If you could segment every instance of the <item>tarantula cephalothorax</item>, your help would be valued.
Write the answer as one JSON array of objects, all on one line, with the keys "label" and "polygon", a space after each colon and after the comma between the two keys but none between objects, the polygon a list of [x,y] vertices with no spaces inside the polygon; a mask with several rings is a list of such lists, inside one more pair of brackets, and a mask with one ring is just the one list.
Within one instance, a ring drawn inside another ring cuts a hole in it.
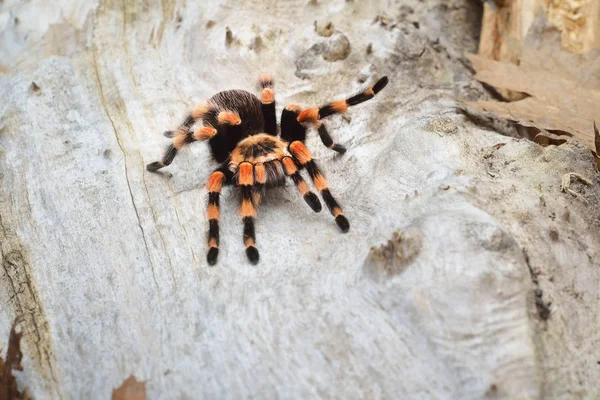
[{"label": "tarantula cephalothorax", "polygon": [[[240,214],[244,225],[243,237],[248,259],[254,264],[258,263],[259,253],[255,246],[256,242],[254,224],[258,206],[266,188],[283,185],[286,176],[290,177],[309,206],[317,213],[323,208],[318,198],[310,189],[300,174],[300,169],[306,169],[309,175],[342,232],[349,231],[349,224],[341,208],[328,189],[328,184],[304,143],[309,127],[315,127],[324,145],[342,154],[347,150],[341,145],[334,143],[321,119],[335,114],[346,112],[349,106],[353,106],[372,98],[388,84],[388,77],[382,77],[375,85],[356,95],[343,100],[335,101],[318,108],[304,108],[298,105],[290,105],[283,109],[279,137],[276,117],[273,81],[270,75],[262,75],[259,80],[262,93],[260,101],[255,95],[243,90],[230,90],[217,93],[204,104],[197,106],[178,130],[165,132],[165,136],[172,138],[172,143],[167,149],[161,161],[154,162],[147,165],[147,170],[153,172],[171,164],[178,151],[192,142],[208,140],[214,159],[221,164],[210,176],[207,183],[208,197],[208,217],[209,221],[207,262],[212,266],[217,262],[219,241],[219,197],[223,185],[232,183],[241,190]],[[203,123],[193,130],[192,126],[201,118]]]}]

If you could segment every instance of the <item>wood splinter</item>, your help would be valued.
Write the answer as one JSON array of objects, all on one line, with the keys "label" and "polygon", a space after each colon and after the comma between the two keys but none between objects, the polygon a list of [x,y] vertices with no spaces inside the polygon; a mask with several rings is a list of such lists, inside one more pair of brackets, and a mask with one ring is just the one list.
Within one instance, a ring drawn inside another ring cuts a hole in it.
[{"label": "wood splinter", "polygon": [[591,186],[592,182],[583,176],[577,173],[571,172],[563,175],[562,179],[561,190],[563,192],[568,192],[573,196],[581,199],[587,203],[590,202],[578,193],[569,188],[573,178],[577,179],[589,186]]}]

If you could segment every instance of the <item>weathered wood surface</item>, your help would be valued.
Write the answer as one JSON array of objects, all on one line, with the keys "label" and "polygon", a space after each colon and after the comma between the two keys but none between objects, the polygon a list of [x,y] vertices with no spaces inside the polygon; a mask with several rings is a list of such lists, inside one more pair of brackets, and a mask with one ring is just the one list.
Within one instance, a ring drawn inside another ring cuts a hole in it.
[{"label": "weathered wood surface", "polygon": [[[147,382],[149,398],[506,398],[599,398],[600,287],[600,182],[588,149],[575,142],[545,148],[495,132],[512,133],[503,123],[463,113],[454,96],[473,101],[488,96],[466,65],[463,53],[475,51],[480,14],[468,1],[315,1],[190,2],[165,0],[161,2],[76,1],[61,5],[11,2],[2,5],[0,105],[0,232],[2,267],[0,271],[0,338],[6,338],[15,314],[24,313],[24,369],[18,380],[39,399],[105,399],[131,374]],[[376,76],[389,75],[391,83],[375,100],[350,110],[351,120],[333,117],[329,129],[349,151],[341,158],[322,146],[315,134],[308,141],[351,221],[351,232],[340,235],[328,213],[313,214],[292,187],[275,191],[262,209],[256,226],[261,263],[250,267],[243,251],[241,226],[233,199],[223,200],[222,251],[218,266],[209,269],[205,261],[205,182],[212,167],[206,147],[197,143],[162,175],[146,173],[144,165],[158,158],[167,142],[160,132],[176,126],[188,108],[227,87],[252,89],[260,71],[276,75],[277,103],[316,104],[359,89]],[[580,198],[560,190],[562,176],[571,171],[586,177],[592,185],[574,181],[571,188]],[[326,23],[333,22],[334,34],[326,36]],[[226,43],[226,26],[233,32]]]}]

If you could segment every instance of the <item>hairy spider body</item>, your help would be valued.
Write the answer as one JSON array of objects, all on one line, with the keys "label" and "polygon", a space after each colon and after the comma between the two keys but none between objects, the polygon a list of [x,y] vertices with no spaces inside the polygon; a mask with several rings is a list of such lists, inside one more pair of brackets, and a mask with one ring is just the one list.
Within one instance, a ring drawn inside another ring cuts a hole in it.
[{"label": "hairy spider body", "polygon": [[249,136],[264,132],[264,119],[262,111],[262,103],[256,96],[246,91],[240,90],[229,90],[220,92],[209,99],[207,103],[211,109],[218,110],[226,110],[238,115],[241,120],[240,125],[233,125],[223,129],[216,118],[219,114],[211,113],[205,121],[212,126],[222,131],[209,140],[209,144],[213,155],[217,162],[224,162],[240,141]]},{"label": "hairy spider body", "polygon": [[[147,165],[147,170],[153,172],[171,164],[180,149],[196,141],[208,141],[213,158],[222,164],[211,173],[207,183],[208,199],[207,215],[209,220],[207,261],[211,266],[217,262],[219,243],[220,196],[223,185],[233,184],[240,190],[241,200],[239,211],[244,227],[243,239],[248,259],[255,265],[259,259],[259,253],[255,246],[256,242],[254,223],[259,205],[266,188],[284,185],[286,176],[290,178],[313,211],[320,212],[323,207],[299,172],[305,169],[342,232],[347,232],[350,226],[340,206],[331,193],[326,180],[304,143],[309,128],[315,127],[324,145],[342,154],[347,150],[342,145],[334,143],[321,119],[337,113],[345,113],[349,107],[371,99],[388,84],[388,77],[383,77],[372,87],[352,97],[330,103],[318,108],[304,108],[297,105],[288,105],[281,113],[281,135],[278,135],[273,84],[271,75],[262,75],[258,81],[262,90],[261,99],[244,90],[230,90],[219,92],[202,105],[197,106],[177,130],[165,132],[165,136],[172,138],[172,143],[164,153],[162,160]],[[203,124],[195,123],[201,119]]]}]

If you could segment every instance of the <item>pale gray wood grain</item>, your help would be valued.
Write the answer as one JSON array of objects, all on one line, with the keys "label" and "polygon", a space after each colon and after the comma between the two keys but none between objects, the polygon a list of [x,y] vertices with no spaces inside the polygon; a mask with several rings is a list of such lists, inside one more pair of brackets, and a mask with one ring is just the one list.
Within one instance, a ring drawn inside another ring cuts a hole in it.
[{"label": "pale gray wood grain", "polygon": [[[44,17],[34,11],[38,1],[2,8],[3,75],[0,79],[0,199],[2,266],[0,273],[0,342],[17,312],[26,315],[25,370],[18,379],[39,399],[104,399],[131,374],[147,382],[149,398],[337,398],[526,399],[594,398],[598,396],[600,247],[599,181],[589,151],[575,142],[545,148],[477,126],[460,112],[454,97],[474,99],[488,96],[464,64],[463,53],[476,50],[477,15],[469,2],[414,1],[250,2],[213,1],[206,4],[167,0],[159,2],[76,2],[51,7]],[[159,158],[167,141],[160,133],[178,126],[187,111],[219,90],[238,88],[252,90],[261,71],[275,74],[278,107],[291,103],[315,105],[364,88],[365,82],[387,74],[391,84],[374,100],[349,110],[350,121],[335,116],[328,124],[331,134],[349,149],[343,157],[331,153],[314,134],[307,141],[352,224],[349,234],[340,234],[328,212],[312,213],[292,186],[274,191],[261,208],[256,231],[261,260],[255,268],[246,261],[235,200],[226,196],[222,200],[222,246],[218,266],[209,269],[205,260],[205,182],[213,167],[206,145],[196,143],[161,174],[146,173],[144,165]],[[568,172],[581,173],[594,184],[573,186],[589,203],[560,192],[561,177]],[[543,289],[543,302],[553,301],[551,318],[542,321],[535,304],[535,289]],[[314,32],[315,19],[320,27],[331,21],[338,33],[326,38]],[[394,232],[402,233],[394,251],[370,250],[392,239]],[[225,27],[232,29],[233,41],[226,46]],[[351,46],[350,54],[340,46],[341,34]],[[374,21],[384,11],[391,20]],[[28,23],[14,25],[14,16]]]}]

